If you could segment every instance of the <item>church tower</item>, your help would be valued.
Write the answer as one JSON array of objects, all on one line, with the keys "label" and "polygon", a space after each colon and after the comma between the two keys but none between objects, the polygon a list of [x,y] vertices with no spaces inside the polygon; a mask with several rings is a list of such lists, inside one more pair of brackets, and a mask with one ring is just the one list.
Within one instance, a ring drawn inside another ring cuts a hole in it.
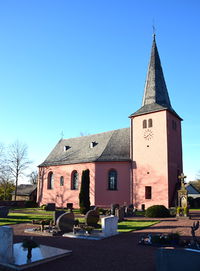
[{"label": "church tower", "polygon": [[132,188],[133,202],[136,208],[146,208],[153,205],[165,205],[167,208],[175,204],[177,185],[178,187],[178,176],[182,171],[182,151],[181,128],[181,119],[172,107],[165,81],[154,35],[149,66],[148,69],[144,93],[142,104],[141,108],[130,116],[131,122],[131,159],[133,162],[133,186]]}]

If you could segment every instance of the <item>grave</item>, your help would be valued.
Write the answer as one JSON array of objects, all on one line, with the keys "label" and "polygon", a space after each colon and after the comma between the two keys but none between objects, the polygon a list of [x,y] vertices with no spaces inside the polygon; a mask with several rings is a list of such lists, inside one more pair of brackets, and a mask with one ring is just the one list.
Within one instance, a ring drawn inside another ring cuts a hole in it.
[{"label": "grave", "polygon": [[46,206],[45,210],[48,211],[55,211],[56,209],[55,203],[48,203]]},{"label": "grave", "polygon": [[1,246],[0,247],[0,268],[5,268],[5,267],[12,270],[22,270],[37,265],[54,260],[58,258],[63,257],[70,255],[72,251],[70,250],[62,249],[48,246],[40,245],[37,247],[32,249],[32,255],[31,259],[27,259],[27,251],[22,247],[22,243],[17,243],[13,245],[13,230],[11,227],[5,226],[1,226],[0,229]]},{"label": "grave", "polygon": [[9,208],[6,206],[0,206],[0,218],[6,218],[9,212]]},{"label": "grave", "polygon": [[88,211],[85,217],[86,225],[96,227],[98,222],[100,218],[99,214],[98,207],[95,207],[94,210],[92,210]]},{"label": "grave", "polygon": [[59,231],[63,232],[64,233],[73,231],[73,227],[75,222],[74,218],[74,213],[70,212],[72,213],[65,213],[58,217],[57,222],[56,220],[56,225]]},{"label": "grave", "polygon": [[53,224],[55,225],[57,220],[59,217],[60,216],[65,213],[65,211],[59,210],[55,210],[53,214]]}]

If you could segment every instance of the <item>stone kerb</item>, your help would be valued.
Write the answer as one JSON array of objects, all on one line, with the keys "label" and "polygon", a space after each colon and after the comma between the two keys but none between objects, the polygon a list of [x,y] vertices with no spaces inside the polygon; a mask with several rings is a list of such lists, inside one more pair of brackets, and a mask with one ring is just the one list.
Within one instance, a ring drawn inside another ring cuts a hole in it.
[{"label": "stone kerb", "polygon": [[116,235],[119,233],[117,232],[118,226],[118,217],[112,215],[110,216],[109,216],[101,218],[102,230],[103,235],[106,237]]},{"label": "stone kerb", "polygon": [[1,226],[0,229],[0,238],[1,242],[0,251],[0,263],[7,263],[12,261],[13,259],[13,229],[11,227],[7,226]]}]

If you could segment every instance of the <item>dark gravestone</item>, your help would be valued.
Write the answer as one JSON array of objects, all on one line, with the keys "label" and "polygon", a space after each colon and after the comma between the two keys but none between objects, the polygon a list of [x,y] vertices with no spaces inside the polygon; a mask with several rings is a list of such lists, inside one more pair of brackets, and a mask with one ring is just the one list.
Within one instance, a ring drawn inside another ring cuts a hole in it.
[{"label": "dark gravestone", "polygon": [[71,211],[70,213],[65,213],[58,217],[57,221],[56,222],[56,223],[58,230],[64,233],[73,231],[73,227],[75,222],[74,219],[74,215]]},{"label": "dark gravestone", "polygon": [[119,208],[119,204],[111,204],[111,215],[115,215],[115,209]]},{"label": "dark gravestone", "polygon": [[46,211],[55,211],[56,208],[55,203],[48,203],[46,206]]},{"label": "dark gravestone", "polygon": [[118,222],[120,222],[124,220],[124,209],[126,208],[123,207],[119,207],[121,208],[116,208],[115,211],[115,216],[119,217],[118,218]]},{"label": "dark gravestone", "polygon": [[69,209],[71,212],[73,209],[73,203],[67,203],[67,207],[66,205],[67,209]]},{"label": "dark gravestone", "polygon": [[54,210],[53,217],[53,222],[55,226],[57,220],[59,217],[60,216],[66,212],[64,211],[56,210],[55,212]]},{"label": "dark gravestone", "polygon": [[6,206],[0,206],[0,217],[2,218],[6,218],[9,212],[9,208]]},{"label": "dark gravestone", "polygon": [[100,216],[99,218],[99,214],[98,207],[95,207],[94,210],[92,210],[88,211],[85,217],[86,225],[95,227],[95,225],[96,227],[99,220]]}]

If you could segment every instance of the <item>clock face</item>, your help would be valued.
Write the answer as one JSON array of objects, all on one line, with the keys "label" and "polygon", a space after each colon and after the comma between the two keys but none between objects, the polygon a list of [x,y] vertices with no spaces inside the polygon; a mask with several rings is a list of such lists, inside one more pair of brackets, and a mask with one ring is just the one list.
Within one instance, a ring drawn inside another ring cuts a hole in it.
[{"label": "clock face", "polygon": [[148,130],[145,130],[144,134],[144,138],[147,140],[148,140],[152,139],[153,135],[153,133],[150,129],[146,129]]}]

